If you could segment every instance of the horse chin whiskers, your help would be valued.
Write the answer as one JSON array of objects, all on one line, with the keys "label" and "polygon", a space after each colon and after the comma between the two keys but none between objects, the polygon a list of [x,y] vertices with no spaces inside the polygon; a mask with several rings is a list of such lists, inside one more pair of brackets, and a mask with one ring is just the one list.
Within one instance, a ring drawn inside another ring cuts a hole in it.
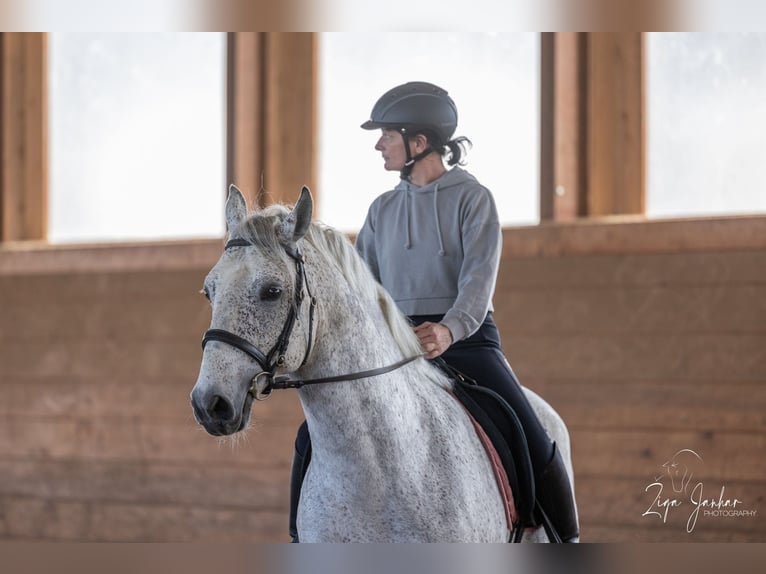
[{"label": "horse chin whiskers", "polygon": [[238,441],[240,440],[246,445],[248,445],[250,441],[250,433],[254,426],[248,423],[237,433]]},{"label": "horse chin whiskers", "polygon": [[249,443],[249,434],[253,426],[247,422],[242,428],[230,434],[216,437],[219,447],[225,447],[228,445],[233,452],[239,449],[241,445],[247,446]]},{"label": "horse chin whiskers", "polygon": [[232,450],[235,450],[235,446],[237,441],[236,435],[225,435],[216,437],[216,441],[220,449],[230,444]]},{"label": "horse chin whiskers", "polygon": [[[252,432],[256,433],[260,432],[263,427],[263,422],[260,420],[255,420],[251,417],[247,424],[243,428],[241,432],[248,434]],[[249,438],[249,436],[245,438]]]}]

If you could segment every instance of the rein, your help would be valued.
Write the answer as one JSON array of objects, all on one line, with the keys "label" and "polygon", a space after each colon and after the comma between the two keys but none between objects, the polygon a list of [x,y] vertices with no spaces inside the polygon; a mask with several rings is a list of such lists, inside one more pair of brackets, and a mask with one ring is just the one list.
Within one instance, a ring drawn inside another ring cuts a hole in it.
[{"label": "rein", "polygon": [[[306,364],[311,351],[314,335],[314,316],[317,300],[311,293],[305,273],[304,259],[297,247],[293,252],[285,247],[285,251],[296,263],[296,305],[290,307],[285,323],[276,343],[269,352],[265,354],[253,344],[238,335],[222,329],[208,329],[203,336],[202,349],[211,341],[218,341],[237,348],[255,360],[264,369],[253,378],[248,393],[258,400],[266,400],[274,389],[297,389],[307,385],[356,380],[372,377],[391,372],[423,356],[422,354],[406,358],[387,366],[348,374],[311,379],[295,379],[287,375],[275,376],[274,369],[284,365],[289,340],[304,299],[304,286],[310,299],[309,318],[309,338],[306,351],[299,368]],[[235,247],[245,247],[254,245],[243,239],[231,239],[226,243],[224,250]]]},{"label": "rein", "polygon": [[387,366],[354,373],[311,379],[293,379],[289,375],[275,376],[270,373],[262,373],[256,375],[256,379],[262,375],[268,375],[270,378],[270,385],[271,389],[288,389],[293,388],[297,389],[307,385],[320,384],[326,383],[358,380],[388,373],[393,371],[421,357],[423,355],[416,355],[414,356],[405,358],[397,362]]}]

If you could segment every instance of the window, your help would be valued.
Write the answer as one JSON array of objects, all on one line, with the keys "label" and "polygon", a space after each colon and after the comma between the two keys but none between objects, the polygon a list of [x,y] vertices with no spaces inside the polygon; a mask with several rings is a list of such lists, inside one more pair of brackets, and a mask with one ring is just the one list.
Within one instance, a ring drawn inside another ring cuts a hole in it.
[{"label": "window", "polygon": [[225,34],[204,33],[94,34],[56,33],[49,35],[49,239],[53,242],[99,241],[218,236],[223,234],[223,208],[225,197]]},{"label": "window", "polygon": [[760,178],[766,159],[766,33],[652,33],[647,36],[647,215],[657,217],[766,212],[766,192]]},{"label": "window", "polygon": [[359,125],[367,120],[375,101],[392,86],[414,80],[430,81],[448,90],[458,106],[459,122],[456,134],[467,136],[474,144],[468,155],[466,168],[493,192],[502,223],[537,223],[539,219],[539,45],[539,33],[326,33],[319,36],[319,218],[330,225],[345,230],[358,230],[363,224],[369,205],[376,196],[395,187],[399,173],[384,171],[379,153],[373,149],[380,132],[360,130]]}]

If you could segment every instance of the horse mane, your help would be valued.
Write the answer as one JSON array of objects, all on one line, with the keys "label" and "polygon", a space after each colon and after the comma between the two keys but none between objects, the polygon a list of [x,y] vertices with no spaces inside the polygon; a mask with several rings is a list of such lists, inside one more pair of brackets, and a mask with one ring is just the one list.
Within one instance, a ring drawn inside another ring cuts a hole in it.
[{"label": "horse mane", "polygon": [[[332,227],[317,221],[312,221],[308,231],[302,240],[308,243],[322,259],[322,263],[333,266],[338,269],[349,284],[366,301],[377,304],[394,339],[405,356],[413,356],[422,352],[419,342],[408,321],[398,308],[388,292],[376,281],[369,268],[346,236]],[[289,212],[287,206],[275,204],[254,212],[233,231],[231,236],[244,239],[274,256],[282,259],[288,267],[294,264],[285,251],[284,246],[279,240],[277,229]]]}]

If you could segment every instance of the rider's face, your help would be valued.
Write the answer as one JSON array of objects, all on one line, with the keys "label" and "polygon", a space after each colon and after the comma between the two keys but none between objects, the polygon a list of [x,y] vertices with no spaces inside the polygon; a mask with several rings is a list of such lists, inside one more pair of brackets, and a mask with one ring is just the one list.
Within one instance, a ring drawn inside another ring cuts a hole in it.
[{"label": "rider's face", "polygon": [[406,161],[406,157],[404,145],[404,139],[398,131],[390,129],[383,129],[380,137],[375,146],[376,150],[380,151],[384,160],[384,169],[391,171],[399,171],[403,168]]}]

